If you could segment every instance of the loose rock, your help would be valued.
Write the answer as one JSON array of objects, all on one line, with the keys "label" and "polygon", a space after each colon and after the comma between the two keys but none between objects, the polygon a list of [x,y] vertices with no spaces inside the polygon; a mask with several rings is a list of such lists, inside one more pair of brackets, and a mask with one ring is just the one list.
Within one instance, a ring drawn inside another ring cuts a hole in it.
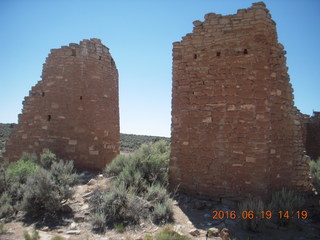
[{"label": "loose rock", "polygon": [[[91,196],[93,193],[93,191],[91,191],[83,195],[83,198],[87,198]],[[90,181],[91,181],[91,180],[90,179]],[[89,185],[89,184],[88,183],[88,185]]]},{"label": "loose rock", "polygon": [[210,228],[208,230],[208,236],[212,236],[217,237],[219,236],[219,229],[214,227]]},{"label": "loose rock", "polygon": [[66,234],[73,235],[78,235],[82,232],[79,230],[69,230],[71,231],[67,231]]},{"label": "loose rock", "polygon": [[189,234],[193,236],[200,236],[200,231],[197,229],[193,229],[189,231]]},{"label": "loose rock", "polygon": [[202,22],[198,20],[197,20],[193,22],[193,25],[196,27],[202,25]]},{"label": "loose rock", "polygon": [[77,224],[74,222],[72,222],[69,227],[70,230],[77,230]]},{"label": "loose rock", "polygon": [[46,225],[45,227],[43,227],[39,230],[44,231],[46,231],[44,232],[49,231],[49,229]]},{"label": "loose rock", "polygon": [[230,236],[229,230],[226,228],[224,228],[220,231],[219,236],[224,240],[229,240]]},{"label": "loose rock", "polygon": [[69,213],[73,211],[71,207],[67,204],[66,204],[62,206],[61,211],[67,213]]},{"label": "loose rock", "polygon": [[94,185],[98,182],[94,179],[91,179],[87,184],[88,185]]},{"label": "loose rock", "polygon": [[85,216],[81,214],[78,213],[74,215],[74,221],[77,222],[83,222],[85,220]]}]

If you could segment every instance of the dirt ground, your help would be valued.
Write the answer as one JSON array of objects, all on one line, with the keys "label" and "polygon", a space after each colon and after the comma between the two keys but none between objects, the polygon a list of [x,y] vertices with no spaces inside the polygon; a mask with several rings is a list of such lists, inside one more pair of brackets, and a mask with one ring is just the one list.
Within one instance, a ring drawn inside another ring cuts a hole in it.
[{"label": "dirt ground", "polygon": [[[320,240],[320,215],[314,211],[306,220],[297,220],[292,224],[285,228],[279,228],[271,222],[266,222],[265,227],[258,232],[251,232],[243,230],[240,225],[240,220],[223,219],[217,220],[212,219],[213,216],[212,211],[217,210],[230,211],[235,209],[230,206],[198,199],[185,195],[178,195],[174,203],[174,223],[169,225],[170,228],[193,239],[206,239],[207,229],[214,227],[220,230],[227,228],[230,239],[245,240]],[[40,234],[40,240],[50,240],[55,236],[60,236],[69,240],[143,240],[146,234],[154,235],[161,230],[165,226],[157,226],[150,222],[143,223],[131,229],[126,229],[125,233],[119,233],[114,230],[108,230],[103,234],[94,234],[91,229],[88,200],[95,189],[104,190],[109,188],[111,183],[111,179],[106,179],[102,175],[98,175],[87,182],[74,187],[75,193],[73,199],[68,202],[66,206],[70,211],[69,215],[64,216],[63,221],[47,226],[41,223],[29,223],[24,218],[22,213],[18,213],[17,217],[12,221],[5,224],[4,228],[6,232],[0,235],[0,240],[24,240],[23,234],[26,230],[31,233],[36,229]],[[217,237],[209,239],[221,240],[222,238]],[[189,233],[194,231],[196,236],[193,236]],[[319,199],[315,202],[319,204]],[[223,240],[227,239],[226,235]]]}]

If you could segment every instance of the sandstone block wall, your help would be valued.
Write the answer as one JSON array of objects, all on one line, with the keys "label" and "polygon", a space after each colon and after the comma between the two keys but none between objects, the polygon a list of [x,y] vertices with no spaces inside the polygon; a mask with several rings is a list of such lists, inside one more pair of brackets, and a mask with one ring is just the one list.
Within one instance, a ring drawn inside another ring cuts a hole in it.
[{"label": "sandstone block wall", "polygon": [[317,160],[320,156],[320,112],[318,112],[314,111],[312,116],[308,119],[307,128],[306,126],[307,131],[306,136],[307,134],[306,143],[306,150],[307,154],[312,158],[310,159]]},{"label": "sandstone block wall", "polygon": [[73,43],[68,46],[64,46],[59,49],[52,49],[43,67],[42,79],[31,90],[28,97],[24,99],[22,112],[19,116],[19,123],[14,129],[6,145],[5,159],[12,161],[19,159],[24,152],[33,152],[38,154],[45,149],[49,149],[62,158],[74,160],[77,169],[100,170],[119,153],[120,140],[119,123],[118,74],[114,61],[107,47],[103,45],[99,39],[82,40],[78,45]]},{"label": "sandstone block wall", "polygon": [[276,25],[263,2],[253,4],[251,8],[238,10],[237,14],[224,16],[211,13],[207,14],[204,21],[195,21],[193,32],[183,37],[182,41],[173,43],[173,63],[171,156],[169,178],[171,188],[178,186],[181,191],[219,199],[224,198],[238,200],[250,194],[267,197],[274,191],[284,186],[301,190],[309,188],[307,159],[303,155],[303,147],[300,114],[294,106],[292,89],[287,71],[284,47],[277,41]]}]

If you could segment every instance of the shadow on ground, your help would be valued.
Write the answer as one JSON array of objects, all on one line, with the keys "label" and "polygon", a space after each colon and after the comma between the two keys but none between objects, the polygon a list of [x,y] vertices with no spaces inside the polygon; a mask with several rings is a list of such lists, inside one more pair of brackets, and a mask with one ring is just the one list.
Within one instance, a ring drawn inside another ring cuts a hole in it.
[{"label": "shadow on ground", "polygon": [[195,228],[205,230],[207,230],[212,227],[216,227],[220,230],[225,228],[229,229],[232,240],[306,240],[320,240],[320,216],[317,217],[317,211],[310,209],[310,216],[307,220],[299,219],[293,220],[289,226],[283,227],[279,227],[270,220],[266,220],[258,232],[254,232],[245,230],[241,227],[241,219],[213,219],[213,211],[219,211],[221,210],[225,212],[234,210],[237,212],[236,206],[228,206],[217,202],[200,199],[183,194],[178,194],[175,200],[177,201],[179,207],[188,218]]}]

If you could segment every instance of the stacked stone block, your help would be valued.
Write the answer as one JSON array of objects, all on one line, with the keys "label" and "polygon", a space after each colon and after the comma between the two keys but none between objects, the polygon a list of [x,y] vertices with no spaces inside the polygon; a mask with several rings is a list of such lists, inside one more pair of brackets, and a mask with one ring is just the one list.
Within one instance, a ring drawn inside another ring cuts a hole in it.
[{"label": "stacked stone block", "polygon": [[18,125],[14,129],[6,145],[6,151],[4,155],[4,159],[12,161],[19,159],[24,152],[39,153],[46,149],[52,150],[59,158],[74,160],[77,169],[100,170],[104,168],[106,163],[110,162],[119,152],[120,139],[119,126],[118,74],[114,61],[107,47],[103,45],[99,39],[82,40],[79,45],[73,43],[68,46],[64,46],[59,49],[52,49],[43,67],[42,79],[33,87],[23,103],[23,110],[19,117]]},{"label": "stacked stone block", "polygon": [[320,112],[313,111],[313,115],[308,119],[306,135],[307,135],[306,142],[306,150],[307,154],[312,158],[310,159],[317,160],[320,156]]},{"label": "stacked stone block", "polygon": [[251,8],[238,10],[237,14],[224,16],[212,13],[207,14],[204,21],[195,21],[193,32],[183,37],[182,41],[173,43],[172,127],[171,144],[172,149],[170,165],[169,181],[172,188],[178,187],[182,191],[211,198],[240,200],[250,194],[266,197],[279,188],[285,187],[303,190],[310,186],[307,160],[303,156],[302,134],[298,111],[294,107],[292,89],[287,71],[284,47],[277,41],[276,25],[263,2],[253,4]]}]

